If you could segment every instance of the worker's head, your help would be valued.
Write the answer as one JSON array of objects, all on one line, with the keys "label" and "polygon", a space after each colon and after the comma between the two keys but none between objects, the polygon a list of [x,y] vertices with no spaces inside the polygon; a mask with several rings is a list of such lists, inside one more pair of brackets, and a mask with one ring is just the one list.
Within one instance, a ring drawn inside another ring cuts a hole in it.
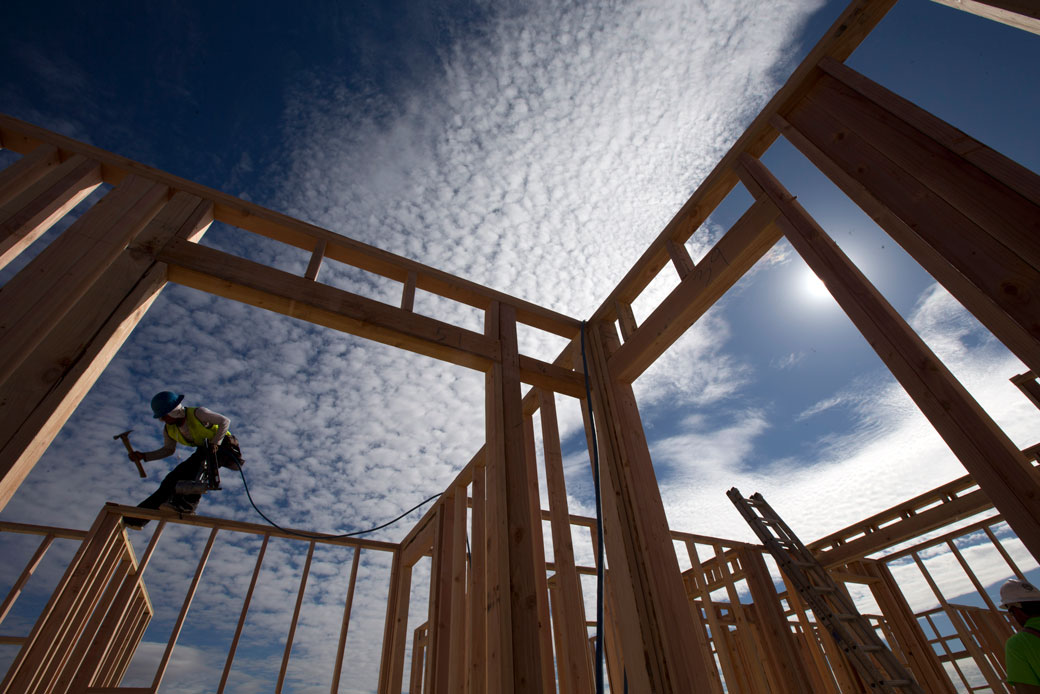
[{"label": "worker's head", "polygon": [[1017,578],[1009,580],[1002,585],[1000,591],[1001,607],[1008,610],[1018,623],[1023,626],[1030,617],[1040,616],[1040,590],[1029,582]]},{"label": "worker's head", "polygon": [[177,394],[171,391],[163,391],[156,394],[151,401],[151,407],[153,411],[155,419],[164,419],[180,407],[179,406],[184,397],[182,394]]}]

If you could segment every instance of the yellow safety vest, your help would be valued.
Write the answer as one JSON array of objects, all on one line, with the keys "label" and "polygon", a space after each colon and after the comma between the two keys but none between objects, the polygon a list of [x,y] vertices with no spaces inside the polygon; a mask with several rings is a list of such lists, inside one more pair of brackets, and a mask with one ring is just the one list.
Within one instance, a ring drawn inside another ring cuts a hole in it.
[{"label": "yellow safety vest", "polygon": [[165,428],[168,435],[174,440],[182,445],[191,446],[202,446],[204,441],[208,439],[212,441],[220,427],[216,424],[208,426],[203,424],[195,415],[195,407],[185,408],[188,427],[194,442],[188,441],[176,424],[168,423]]}]

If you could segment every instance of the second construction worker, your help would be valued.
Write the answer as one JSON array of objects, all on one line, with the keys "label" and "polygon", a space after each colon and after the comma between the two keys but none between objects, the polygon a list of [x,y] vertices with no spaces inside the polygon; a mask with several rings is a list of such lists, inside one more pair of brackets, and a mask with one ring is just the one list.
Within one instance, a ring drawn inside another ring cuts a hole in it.
[{"label": "second construction worker", "polygon": [[1001,607],[1005,607],[1022,629],[1007,640],[1005,647],[1005,661],[1008,683],[1013,685],[1016,694],[1040,694],[1040,590],[1030,583],[1019,579],[1010,579],[1000,588]]},{"label": "second construction worker", "polygon": [[[178,444],[196,448],[194,452],[167,474],[156,491],[137,506],[143,508],[172,510],[181,513],[193,513],[199,502],[201,494],[176,494],[177,481],[195,480],[208,455],[215,455],[219,466],[239,470],[243,462],[237,439],[229,431],[230,421],[227,417],[203,407],[185,407],[181,405],[184,395],[164,390],[153,397],[151,403],[154,418],[163,420],[163,447],[145,452],[135,450],[127,455],[134,462],[157,460],[172,455]],[[148,521],[144,519],[126,518],[124,522],[129,528],[142,528]]]}]

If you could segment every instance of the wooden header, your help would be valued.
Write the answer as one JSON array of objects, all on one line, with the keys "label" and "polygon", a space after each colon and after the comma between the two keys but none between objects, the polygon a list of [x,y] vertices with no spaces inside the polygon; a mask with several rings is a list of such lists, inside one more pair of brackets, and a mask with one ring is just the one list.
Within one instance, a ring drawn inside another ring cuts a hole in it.
[{"label": "wooden header", "polygon": [[101,164],[102,181],[116,185],[130,174],[136,174],[178,190],[188,192],[214,203],[214,220],[311,252],[320,242],[325,244],[324,257],[403,283],[414,273],[416,288],[484,310],[493,300],[516,307],[518,322],[565,337],[576,336],[581,321],[551,310],[321,228],[115,154],[52,132],[0,113],[0,147],[27,155],[43,143],[57,147],[62,161],[78,154]]}]

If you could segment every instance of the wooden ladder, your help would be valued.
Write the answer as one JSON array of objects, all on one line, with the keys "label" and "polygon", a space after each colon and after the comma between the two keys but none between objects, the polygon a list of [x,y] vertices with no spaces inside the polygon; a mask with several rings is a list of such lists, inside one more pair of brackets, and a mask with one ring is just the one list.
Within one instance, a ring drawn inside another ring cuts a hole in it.
[{"label": "wooden ladder", "polygon": [[848,596],[833,580],[824,568],[758,492],[745,499],[736,487],[726,493],[771,554],[815,616],[819,624],[826,628],[870,691],[924,694],[924,690],[919,686],[910,673],[878,636],[875,630],[857,610]]}]

